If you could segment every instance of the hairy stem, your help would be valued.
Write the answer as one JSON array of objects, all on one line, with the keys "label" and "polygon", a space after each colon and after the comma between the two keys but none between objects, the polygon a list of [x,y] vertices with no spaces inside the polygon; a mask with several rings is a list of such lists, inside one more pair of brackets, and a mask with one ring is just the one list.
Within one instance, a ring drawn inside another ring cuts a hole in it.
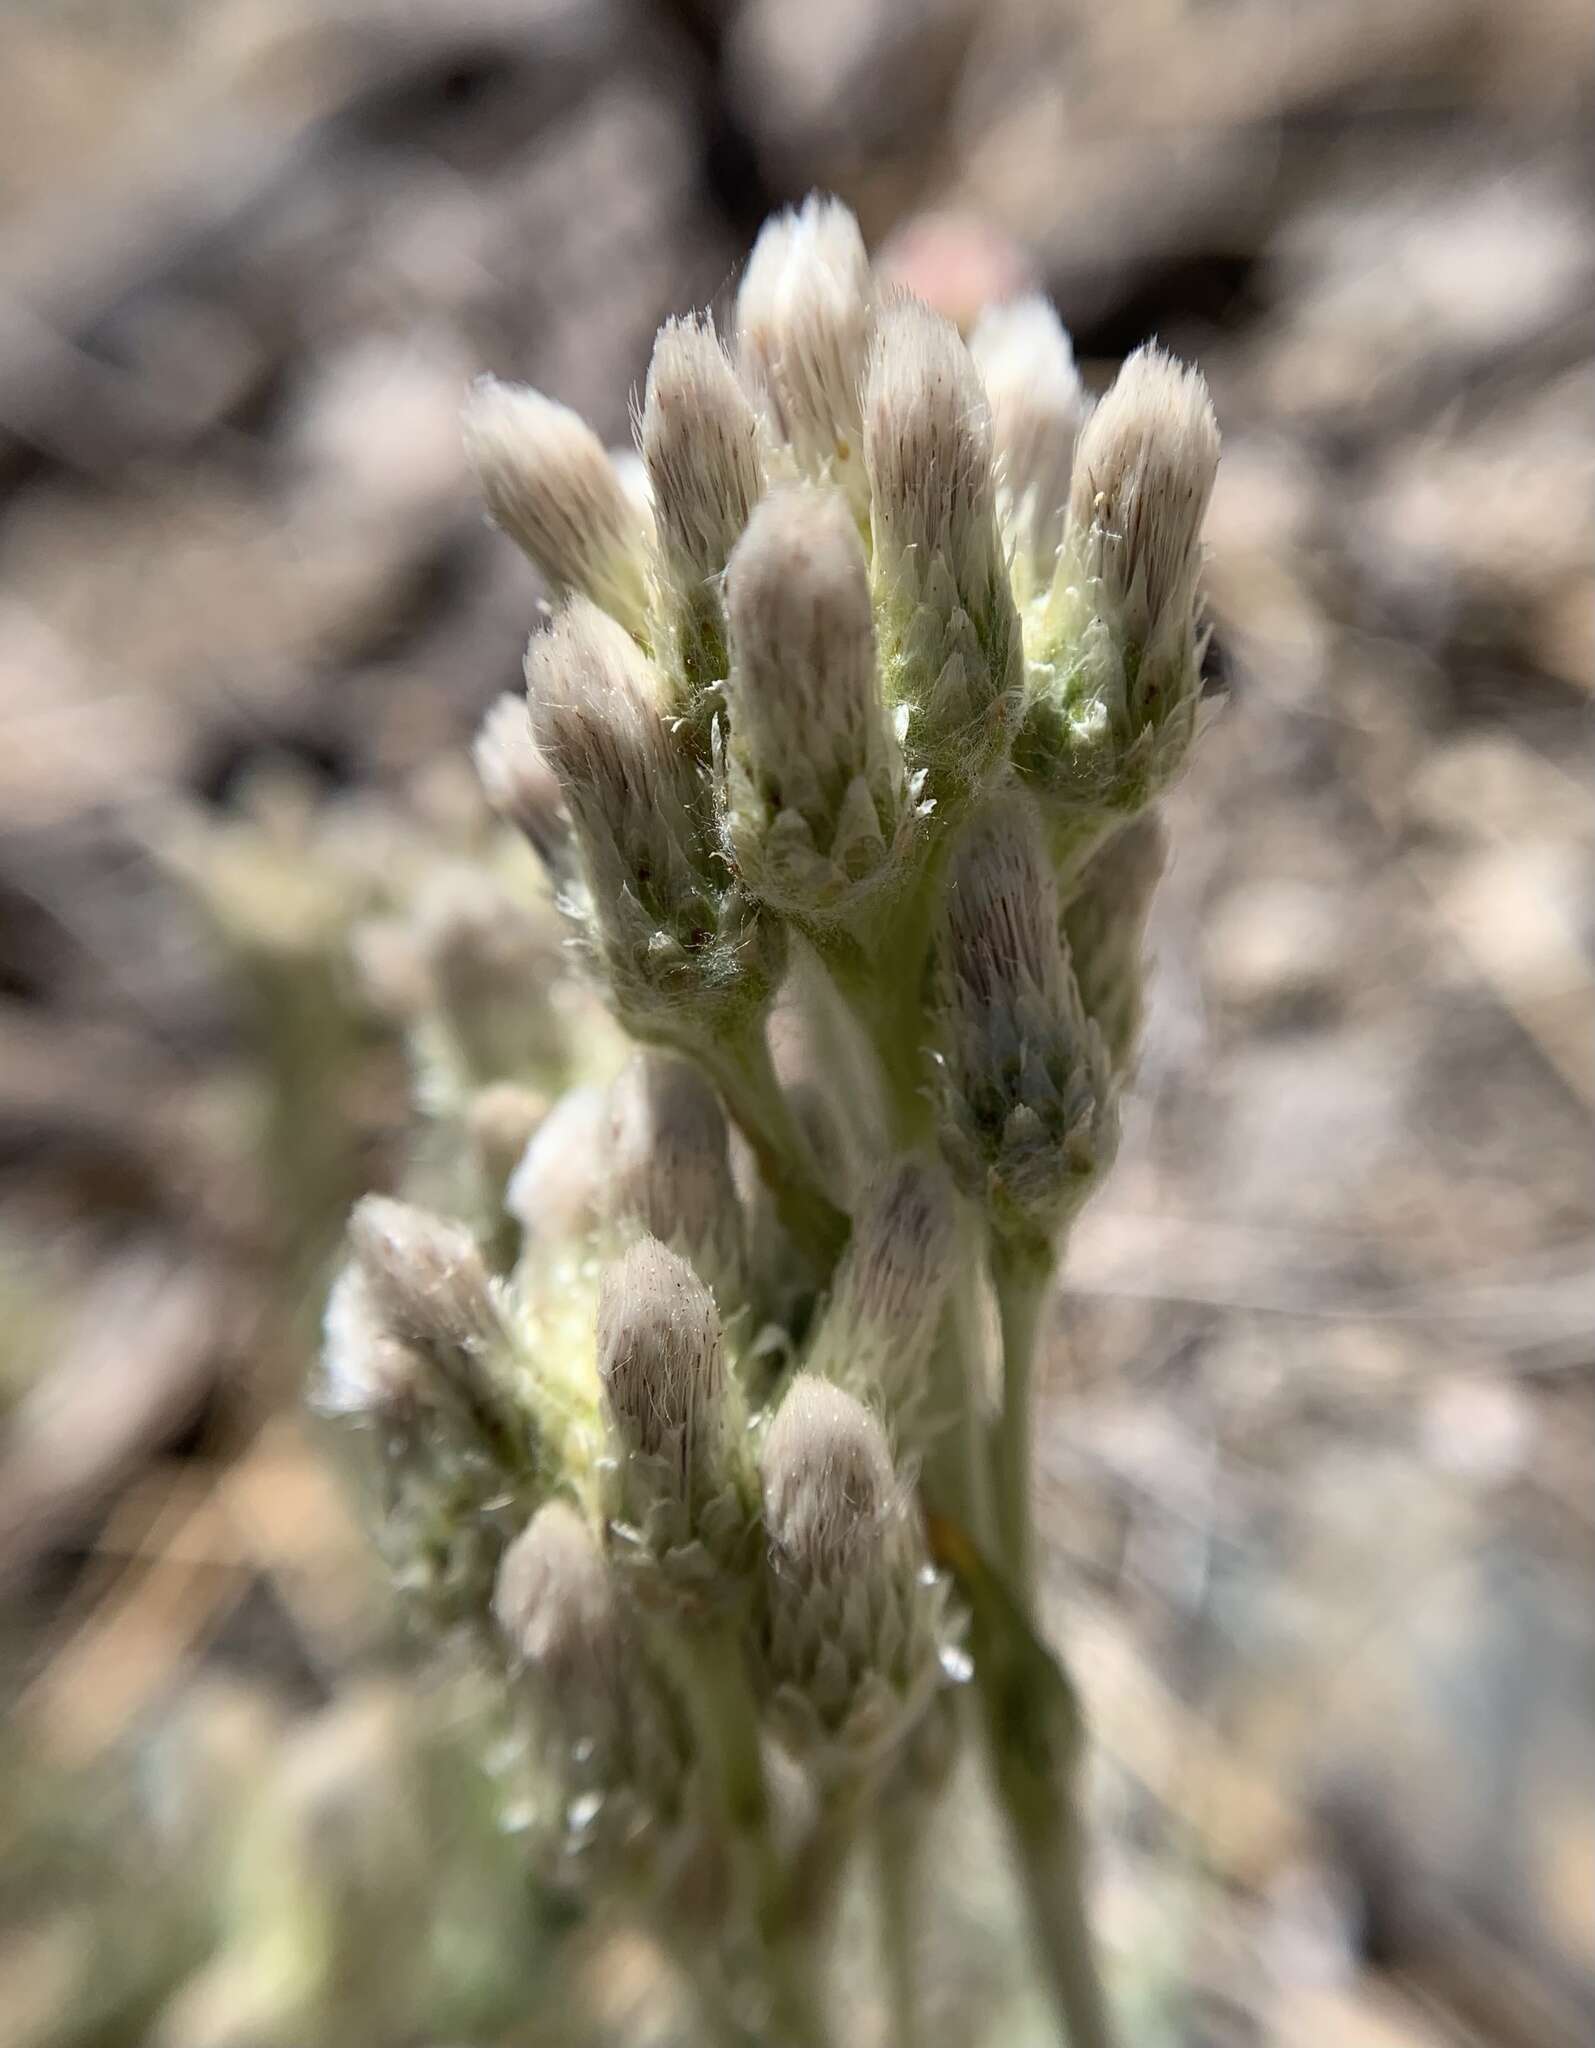
[{"label": "hairy stem", "polygon": [[909,1150],[925,1142],[932,1133],[932,1108],[925,1085],[924,1061],[929,1032],[925,1006],[925,980],[946,857],[945,836],[929,852],[922,869],[865,933],[815,932],[812,941],[873,1049],[881,1077],[891,1141],[898,1150]]},{"label": "hairy stem", "polygon": [[696,1060],[715,1083],[732,1118],[746,1137],[775,1203],[782,1227],[813,1264],[821,1280],[828,1276],[846,1242],[850,1227],[847,1216],[831,1202],[814,1180],[807,1148],[774,1069],[762,1023],[756,1019],[733,1040],[685,1044],[680,1049]]}]

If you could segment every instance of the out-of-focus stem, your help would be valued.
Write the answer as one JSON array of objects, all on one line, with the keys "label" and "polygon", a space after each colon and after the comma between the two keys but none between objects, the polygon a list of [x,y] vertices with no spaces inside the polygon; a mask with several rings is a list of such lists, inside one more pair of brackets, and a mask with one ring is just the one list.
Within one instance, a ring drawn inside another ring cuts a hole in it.
[{"label": "out-of-focus stem", "polygon": [[781,2048],[826,2048],[827,2037],[816,1952],[805,1928],[795,1925],[789,1886],[771,1836],[768,1794],[759,1742],[758,1714],[737,1626],[726,1620],[683,1634],[676,1665],[684,1674],[704,1758],[718,1774],[718,1791],[731,1837],[734,1863],[761,1945],[763,1979],[771,2007],[769,2041]]},{"label": "out-of-focus stem", "polygon": [[920,1895],[917,1867],[923,1839],[923,1813],[918,1801],[888,1796],[883,1805],[876,1837],[877,1863],[877,1894],[883,1966],[891,2018],[891,2040],[895,2048],[922,2048],[922,2019],[915,1941],[916,1908]]},{"label": "out-of-focus stem", "polygon": [[1113,2035],[1095,1961],[1082,1883],[1082,1838],[1077,1782],[1083,1734],[1075,1691],[1002,1576],[961,1527],[932,1517],[933,1546],[941,1561],[953,1571],[968,1602],[976,1690],[985,1731],[994,1788],[1004,1813],[1037,1954],[1068,2048],[1112,2048]]},{"label": "out-of-focus stem", "polygon": [[993,1724],[988,1702],[988,1733],[992,1738],[994,1777],[1006,1817],[1026,1900],[1034,1945],[1070,2048],[1113,2048],[1113,2035],[1096,1962],[1083,1885],[1083,1832],[1072,1787],[1040,1779],[1017,1759]]}]

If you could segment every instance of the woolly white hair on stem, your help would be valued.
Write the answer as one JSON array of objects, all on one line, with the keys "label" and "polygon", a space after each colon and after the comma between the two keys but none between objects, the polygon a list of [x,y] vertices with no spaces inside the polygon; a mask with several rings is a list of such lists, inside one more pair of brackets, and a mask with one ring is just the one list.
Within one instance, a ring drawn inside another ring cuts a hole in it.
[{"label": "woolly white hair on stem", "polygon": [[867,252],[856,219],[842,203],[813,194],[800,206],[766,221],[754,245],[737,298],[736,329],[739,364],[750,387],[758,393],[773,435],[790,447],[800,468],[810,476],[835,481],[845,492],[856,518],[868,513],[869,489],[861,458],[861,387],[866,364],[872,314],[873,284]]},{"label": "woolly white hair on stem", "polygon": [[649,605],[647,528],[601,442],[576,412],[534,390],[484,377],[477,381],[463,411],[465,449],[492,518],[525,550],[558,595],[576,591],[594,600],[632,632],[645,631]]},{"label": "woolly white hair on stem", "polygon": [[970,336],[970,351],[982,375],[992,412],[1000,514],[1014,545],[1016,578],[1022,601],[1043,591],[1050,582],[1069,500],[1074,447],[1088,406],[1070,340],[1052,303],[1038,293],[986,308]]},{"label": "woolly white hair on stem", "polygon": [[792,911],[832,912],[886,861],[907,808],[900,757],[877,684],[868,570],[855,525],[839,493],[802,487],[778,490],[761,502],[733,554],[725,581],[731,644],[731,728],[727,754],[729,831],[738,866],[756,893]]},{"label": "woolly white hair on stem", "polygon": [[930,754],[960,784],[979,779],[1002,736],[1000,710],[1022,679],[1020,639],[997,517],[991,412],[974,361],[953,325],[910,296],[887,299],[877,316],[864,390],[863,434],[871,491],[875,589],[882,613],[884,669],[889,698],[912,707],[908,742]]}]

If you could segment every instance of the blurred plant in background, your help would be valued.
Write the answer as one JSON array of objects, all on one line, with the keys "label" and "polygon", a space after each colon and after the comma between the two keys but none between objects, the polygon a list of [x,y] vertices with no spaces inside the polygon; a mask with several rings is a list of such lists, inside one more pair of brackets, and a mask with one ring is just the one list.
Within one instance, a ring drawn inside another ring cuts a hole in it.
[{"label": "blurred plant in background", "polygon": [[[818,198],[766,225],[746,271],[728,344],[705,318],[661,330],[637,420],[641,463],[611,457],[578,417],[537,393],[484,380],[466,408],[467,444],[492,515],[535,559],[558,601],[527,655],[530,713],[508,698],[490,714],[476,753],[487,796],[516,837],[423,878],[405,917],[364,929],[362,952],[412,992],[408,1020],[423,1133],[405,1200],[362,1200],[329,1308],[317,1402],[354,1437],[382,1551],[400,1591],[446,1638],[501,1675],[506,1733],[493,1747],[505,1818],[533,1873],[579,1915],[635,1923],[676,1966],[715,2037],[811,2044],[829,2039],[845,1955],[842,1904],[864,1862],[895,2039],[934,2038],[916,1955],[938,1887],[923,1845],[978,1725],[1060,2030],[1080,2048],[1111,2038],[1084,1911],[1074,1696],[1032,1621],[1029,1425],[1037,1320],[1072,1218],[1113,1160],[1119,1091],[1134,1059],[1144,919],[1163,853],[1146,809],[1181,766],[1199,720],[1199,531],[1217,466],[1217,430],[1200,378],[1148,347],[1091,411],[1056,314],[1039,298],[993,308],[970,338],[908,294],[876,286],[852,215]],[[636,1050],[594,1020],[594,987]]]}]

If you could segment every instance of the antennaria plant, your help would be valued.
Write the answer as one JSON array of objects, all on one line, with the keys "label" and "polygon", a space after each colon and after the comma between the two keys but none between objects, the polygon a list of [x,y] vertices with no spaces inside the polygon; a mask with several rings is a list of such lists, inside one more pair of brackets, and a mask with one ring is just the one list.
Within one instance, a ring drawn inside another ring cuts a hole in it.
[{"label": "antennaria plant", "polygon": [[[484,726],[476,758],[491,804],[535,854],[574,943],[561,960],[525,932],[545,912],[513,853],[425,909],[433,1004],[415,1028],[420,1100],[431,1119],[413,1189],[456,1214],[373,1198],[359,1205],[327,1319],[321,1400],[363,1435],[379,1537],[400,1587],[499,1674],[517,1735],[505,1796],[542,1880],[651,1931],[693,1985],[705,2038],[809,2047],[850,2037],[830,1966],[841,1899],[869,1880],[893,2040],[938,2040],[914,1963],[927,1827],[963,1753],[982,1749],[1062,2039],[1101,2048],[1112,2038],[1082,1905],[1078,1722],[1068,1680],[1036,1631],[1029,1461],[1033,1352],[1071,1221],[1109,1168],[1141,1010],[1141,935],[1164,844],[1150,807],[1186,759],[1200,710],[1199,534],[1219,455],[1200,376],[1148,346],[1092,410],[1055,313],[1040,298],[992,309],[968,340],[924,304],[875,285],[853,217],[816,198],[760,234],[725,338],[704,318],[662,330],[637,416],[638,478],[545,396],[484,380],[466,406],[466,441],[491,515],[540,567],[555,601],[527,654],[528,710],[506,698]],[[635,1045],[593,1029],[578,973]]]}]

